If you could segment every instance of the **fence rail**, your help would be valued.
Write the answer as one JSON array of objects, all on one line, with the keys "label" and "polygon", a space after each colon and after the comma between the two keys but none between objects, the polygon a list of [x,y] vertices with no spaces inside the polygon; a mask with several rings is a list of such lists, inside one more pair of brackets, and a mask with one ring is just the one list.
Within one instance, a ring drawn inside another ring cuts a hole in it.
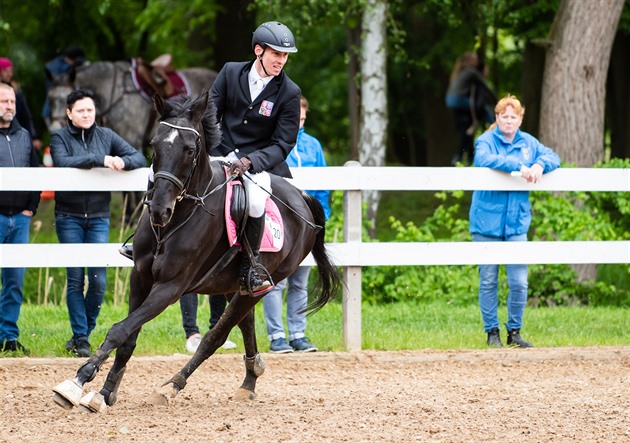
[{"label": "fence rail", "polygon": [[[630,169],[593,169],[589,168],[559,169],[544,176],[540,184],[529,184],[520,178],[485,168],[389,167],[361,167],[357,162],[349,162],[345,167],[303,168],[293,170],[294,184],[303,189],[345,190],[344,205],[344,242],[328,244],[331,257],[336,265],[343,267],[345,287],[343,297],[343,331],[345,348],[358,351],[361,347],[361,267],[392,265],[460,265],[506,263],[548,264],[555,263],[630,263],[630,241],[587,241],[504,243],[439,242],[431,243],[361,243],[362,218],[361,192],[367,190],[387,191],[494,190],[630,192]],[[61,168],[0,168],[0,190],[83,190],[140,191],[146,189],[148,168],[121,173],[101,168],[89,170]],[[117,253],[118,244],[29,244],[25,245],[0,245],[0,267],[53,267],[86,266],[130,267],[132,263]],[[309,256],[303,264],[313,265],[313,259]]]}]

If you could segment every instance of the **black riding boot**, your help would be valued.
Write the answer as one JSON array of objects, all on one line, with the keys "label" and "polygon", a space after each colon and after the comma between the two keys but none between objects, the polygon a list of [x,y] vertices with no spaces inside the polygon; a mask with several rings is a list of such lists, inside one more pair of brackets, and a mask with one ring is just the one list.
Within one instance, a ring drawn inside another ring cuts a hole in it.
[{"label": "black riding boot", "polygon": [[264,213],[261,217],[255,218],[249,218],[245,227],[244,233],[248,241],[253,254],[253,263],[251,263],[245,248],[242,252],[239,283],[240,281],[240,292],[242,295],[249,294],[260,296],[266,294],[274,287],[265,275],[263,280],[256,270],[260,247],[264,231],[265,216]]}]

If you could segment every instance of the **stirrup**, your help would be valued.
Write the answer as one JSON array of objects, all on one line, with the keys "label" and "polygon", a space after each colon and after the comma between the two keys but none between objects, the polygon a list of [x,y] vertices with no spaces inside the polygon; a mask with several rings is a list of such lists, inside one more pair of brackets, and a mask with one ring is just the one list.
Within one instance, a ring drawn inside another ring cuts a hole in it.
[{"label": "stirrup", "polygon": [[[269,272],[261,264],[257,264],[249,268],[246,274],[242,275],[240,279],[240,295],[249,295],[253,297],[259,297],[264,295],[271,291],[275,286]],[[266,278],[264,279],[259,276],[256,270],[257,268],[262,270]],[[258,289],[252,288],[252,284],[253,282]]]}]

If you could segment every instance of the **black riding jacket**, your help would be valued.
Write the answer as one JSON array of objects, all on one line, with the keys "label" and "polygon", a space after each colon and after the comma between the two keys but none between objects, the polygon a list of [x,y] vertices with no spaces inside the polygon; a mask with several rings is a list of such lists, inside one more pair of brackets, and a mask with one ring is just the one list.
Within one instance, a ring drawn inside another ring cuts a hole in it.
[{"label": "black riding jacket", "polygon": [[[0,167],[39,167],[38,155],[32,145],[31,137],[26,129],[22,128],[15,118],[9,128],[0,130]],[[7,215],[15,215],[20,213],[24,210],[29,210],[35,213],[40,200],[40,191],[4,191],[0,193],[0,214]]]},{"label": "black riding jacket", "polygon": [[[89,169],[96,167],[104,167],[104,159],[106,155],[121,157],[124,161],[126,171],[146,166],[146,160],[143,154],[130,145],[121,137],[109,128],[99,127],[96,123],[88,129],[77,128],[69,120],[67,126],[51,134],[51,152],[55,167],[67,167]],[[111,192],[107,191],[90,192],[74,191],[55,191],[55,213],[87,218],[109,217],[109,206],[111,198]]]}]

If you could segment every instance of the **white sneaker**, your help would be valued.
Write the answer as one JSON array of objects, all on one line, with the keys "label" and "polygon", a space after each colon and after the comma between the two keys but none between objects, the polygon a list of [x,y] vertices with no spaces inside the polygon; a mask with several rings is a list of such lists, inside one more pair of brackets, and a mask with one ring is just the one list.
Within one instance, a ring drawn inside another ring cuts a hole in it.
[{"label": "white sneaker", "polygon": [[227,339],[223,345],[222,344],[222,348],[226,350],[234,349],[238,346],[235,343],[228,339]]},{"label": "white sneaker", "polygon": [[186,340],[186,348],[187,352],[191,353],[195,353],[196,352],[198,348],[202,338],[200,334],[195,334],[191,336]]}]

